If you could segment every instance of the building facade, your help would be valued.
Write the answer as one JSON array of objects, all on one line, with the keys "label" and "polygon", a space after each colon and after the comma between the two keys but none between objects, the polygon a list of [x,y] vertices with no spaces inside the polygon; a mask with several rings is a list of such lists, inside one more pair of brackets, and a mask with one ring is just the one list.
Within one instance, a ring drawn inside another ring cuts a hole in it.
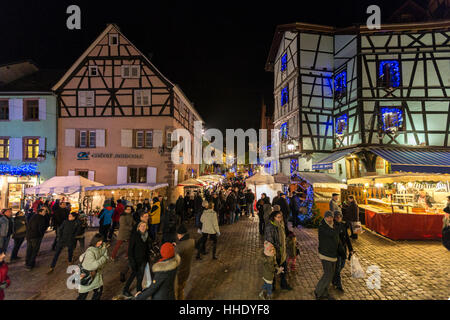
[{"label": "building facade", "polygon": [[265,70],[274,71],[275,127],[281,131],[281,145],[280,149],[281,169],[285,174],[295,171],[324,170],[341,180],[372,174],[381,174],[405,170],[423,172],[450,172],[449,147],[450,75],[450,20],[432,22],[382,25],[380,30],[369,30],[365,25],[339,29],[332,27],[299,23],[279,26],[276,32]]},{"label": "building facade", "polygon": [[0,208],[12,208],[18,211],[24,198],[24,189],[39,184],[52,177],[56,174],[57,121],[56,98],[51,91],[50,83],[55,76],[54,72],[39,70],[7,82],[0,86]]},{"label": "building facade", "polygon": [[171,134],[176,128],[184,128],[193,134],[194,121],[203,121],[193,105],[177,85],[170,82],[120,31],[116,25],[110,24],[73,65],[53,88],[58,97],[58,153],[57,175],[80,175],[107,185],[134,183],[168,183],[170,187],[176,186],[178,182],[190,177],[198,175],[198,165],[174,165],[171,160],[171,151],[173,144]]}]

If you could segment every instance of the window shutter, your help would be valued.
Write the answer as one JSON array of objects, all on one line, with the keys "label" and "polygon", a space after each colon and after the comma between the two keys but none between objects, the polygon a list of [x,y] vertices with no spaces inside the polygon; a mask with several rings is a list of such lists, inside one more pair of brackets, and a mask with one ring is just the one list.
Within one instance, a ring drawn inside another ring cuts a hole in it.
[{"label": "window shutter", "polygon": [[151,105],[150,100],[151,96],[150,94],[150,90],[144,90],[140,91],[142,92],[142,103],[144,106],[148,106]]},{"label": "window shutter", "polygon": [[88,171],[88,179],[92,181],[95,181],[95,171]]},{"label": "window shutter", "polygon": [[163,143],[163,134],[162,130],[154,130],[153,135],[153,147],[161,147]]},{"label": "window shutter", "polygon": [[127,167],[126,167],[121,166],[117,167],[117,184],[126,184],[127,182]]},{"label": "window shutter", "polygon": [[46,99],[39,99],[39,120],[46,120]]},{"label": "window shutter", "polygon": [[156,183],[156,179],[157,169],[156,167],[147,167],[147,183]]},{"label": "window shutter", "polygon": [[9,120],[15,120],[15,99],[10,99],[8,100],[9,114]]},{"label": "window shutter", "polygon": [[75,171],[73,170],[69,170],[68,172],[68,176],[75,176]]},{"label": "window shutter", "polygon": [[105,130],[103,129],[100,129],[96,130],[96,147],[105,147]]},{"label": "window shutter", "polygon": [[10,146],[10,160],[23,160],[22,151],[22,138],[10,138],[10,142],[9,140]]},{"label": "window shutter", "polygon": [[46,147],[46,139],[45,137],[41,137],[40,139],[39,137],[39,154],[41,154],[45,155]]},{"label": "window shutter", "polygon": [[65,146],[68,147],[75,147],[75,129],[65,129]]},{"label": "window shutter", "polygon": [[93,91],[86,91],[86,95],[85,100],[86,98],[86,104],[84,105],[89,106],[95,106],[95,92]]},{"label": "window shutter", "polygon": [[122,129],[121,132],[121,146],[123,147],[127,147],[132,148],[133,146],[132,141],[133,143],[133,131],[128,129]]},{"label": "window shutter", "polygon": [[10,116],[10,120],[23,120],[23,99],[11,99],[9,100]]}]

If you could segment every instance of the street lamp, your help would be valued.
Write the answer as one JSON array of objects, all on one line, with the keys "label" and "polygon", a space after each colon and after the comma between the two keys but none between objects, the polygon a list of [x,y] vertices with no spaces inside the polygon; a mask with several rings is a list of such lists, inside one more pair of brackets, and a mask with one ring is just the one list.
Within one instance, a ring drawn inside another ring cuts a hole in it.
[{"label": "street lamp", "polygon": [[295,146],[292,140],[290,140],[287,145],[287,147],[289,151],[293,151],[295,148]]}]

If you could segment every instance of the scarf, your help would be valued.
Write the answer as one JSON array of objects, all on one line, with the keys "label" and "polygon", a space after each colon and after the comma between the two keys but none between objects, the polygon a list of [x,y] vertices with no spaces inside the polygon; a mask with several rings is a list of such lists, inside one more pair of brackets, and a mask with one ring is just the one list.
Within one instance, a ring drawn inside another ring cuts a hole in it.
[{"label": "scarf", "polygon": [[141,233],[141,239],[144,241],[142,242],[146,242],[148,238],[148,232],[146,231],[145,233]]}]

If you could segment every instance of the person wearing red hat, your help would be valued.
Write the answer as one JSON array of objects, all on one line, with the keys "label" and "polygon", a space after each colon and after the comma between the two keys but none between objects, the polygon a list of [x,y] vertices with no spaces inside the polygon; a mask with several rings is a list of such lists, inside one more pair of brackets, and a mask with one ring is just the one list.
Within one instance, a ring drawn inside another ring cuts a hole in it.
[{"label": "person wearing red hat", "polygon": [[175,248],[172,243],[166,242],[161,247],[160,252],[162,258],[152,266],[152,271],[154,275],[153,280],[150,286],[141,292],[138,292],[135,297],[135,300],[146,300],[151,297],[152,300],[175,300],[175,283],[178,267],[180,264],[181,259],[179,255],[175,253]]}]

